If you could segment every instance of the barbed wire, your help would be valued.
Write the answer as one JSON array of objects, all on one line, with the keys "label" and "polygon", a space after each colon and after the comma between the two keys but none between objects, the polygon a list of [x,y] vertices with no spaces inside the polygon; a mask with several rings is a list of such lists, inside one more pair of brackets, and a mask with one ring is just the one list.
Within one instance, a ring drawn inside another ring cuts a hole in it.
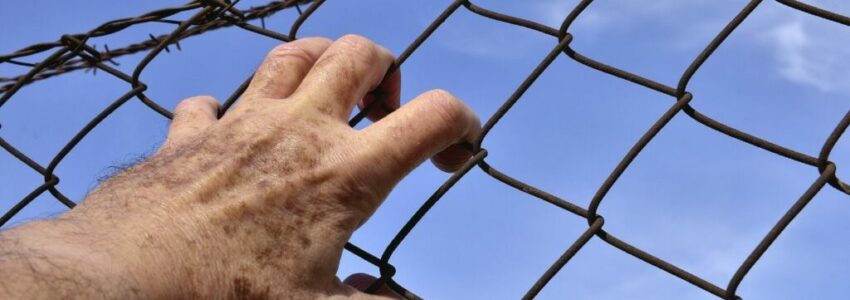
[{"label": "barbed wire", "polygon": [[[588,227],[541,276],[522,298],[533,299],[547,284],[591,239],[596,238],[616,248],[722,299],[741,299],[737,292],[739,286],[754,265],[789,224],[826,185],[850,195],[850,187],[836,176],[836,164],[829,160],[833,148],[850,124],[850,111],[844,116],[824,142],[817,156],[808,155],[739,130],[701,113],[690,104],[694,96],[687,90],[690,79],[725,40],[761,4],[762,0],[750,0],[738,13],[691,62],[674,87],[599,61],[578,52],[570,47],[573,37],[569,27],[592,4],[593,0],[580,1],[565,18],[558,29],[529,20],[486,9],[468,0],[456,0],[445,9],[398,57],[388,74],[400,66],[450,17],[462,7],[484,18],[525,28],[554,38],[557,43],[485,124],[481,135],[472,145],[474,156],[438,188],[409,219],[378,257],[348,242],[345,249],[380,269],[380,278],[366,291],[373,292],[383,283],[408,299],[421,299],[393,279],[397,269],[389,262],[397,248],[428,212],[466,173],[476,166],[496,180],[587,220]],[[684,114],[700,124],[738,140],[802,164],[817,168],[820,175],[778,221],[737,269],[724,288],[623,241],[604,229],[605,219],[597,212],[607,194],[632,162],[674,116]],[[597,190],[586,208],[539,189],[500,171],[485,161],[488,151],[480,147],[488,134],[554,60],[563,55],[588,67],[672,97],[675,101],[636,142]],[[60,180],[53,171],[85,136],[104,119],[130,100],[137,99],[164,117],[171,118],[173,114],[145,95],[148,86],[138,79],[148,64],[171,46],[179,50],[181,40],[213,30],[233,26],[283,42],[293,41],[302,25],[326,0],[271,1],[265,5],[242,10],[235,7],[239,0],[196,0],[181,6],[156,10],[136,17],[107,22],[83,34],[63,35],[59,41],[32,45],[6,55],[0,55],[0,64],[12,64],[31,68],[26,74],[0,79],[0,102],[0,109],[26,84],[83,69],[101,70],[129,84],[131,89],[109,105],[79,131],[53,158],[45,168],[0,137],[0,147],[43,176],[44,182],[18,202],[0,218],[0,227],[7,222],[40,195],[47,192],[70,209],[77,204],[55,188]],[[163,23],[177,25],[172,33],[149,37],[141,42],[114,49],[104,45],[102,51],[87,43],[90,38],[113,34],[134,26],[147,23]],[[811,15],[849,26],[850,18],[809,4],[792,0],[775,0],[781,4]],[[284,9],[297,8],[299,15],[285,34],[266,28],[264,19]],[[115,58],[148,51],[130,75],[117,70]],[[239,85],[222,106],[221,114],[225,114],[246,88],[250,77]],[[357,125],[379,102],[369,104],[350,120],[351,127]],[[25,62],[29,58],[48,51],[54,51],[37,63]],[[170,18],[185,12],[195,13],[187,19],[179,20]],[[250,20],[260,20],[261,26],[250,24]]]}]

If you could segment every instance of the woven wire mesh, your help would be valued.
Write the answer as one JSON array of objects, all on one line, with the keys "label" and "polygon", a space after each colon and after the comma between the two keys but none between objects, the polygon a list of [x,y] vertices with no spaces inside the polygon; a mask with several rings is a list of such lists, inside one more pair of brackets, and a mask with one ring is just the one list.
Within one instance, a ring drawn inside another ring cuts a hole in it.
[{"label": "woven wire mesh", "polygon": [[[475,156],[438,188],[409,219],[380,255],[372,254],[350,243],[344,248],[380,269],[380,279],[370,287],[371,292],[384,283],[409,299],[420,298],[394,280],[395,268],[390,262],[392,255],[417,224],[450,188],[476,166],[496,180],[587,220],[588,227],[563,253],[526,293],[524,298],[534,298],[546,285],[591,239],[596,238],[636,258],[665,271],[711,294],[724,299],[740,299],[736,291],[746,275],[782,232],[813,198],[826,185],[850,195],[850,187],[836,177],[836,166],[829,160],[831,151],[850,123],[850,113],[845,115],[827,138],[816,157],[793,150],[729,126],[699,112],[689,104],[693,96],[688,90],[689,81],[703,64],[726,39],[763,1],[757,0],[749,1],[688,66],[674,88],[583,55],[570,47],[573,37],[569,27],[594,1],[586,0],[579,2],[564,19],[560,28],[552,28],[533,21],[485,9],[467,0],[457,0],[448,6],[398,57],[389,74],[404,63],[444,22],[460,9],[465,9],[482,17],[524,28],[556,39],[557,43],[485,124],[480,138],[473,144]],[[776,155],[816,168],[820,175],[779,220],[738,268],[724,288],[640,249],[604,230],[605,220],[597,211],[608,192],[632,162],[674,116],[683,114],[707,127]],[[534,187],[494,168],[485,161],[488,152],[480,146],[488,134],[554,60],[563,55],[588,67],[671,97],[675,100],[631,148],[599,188],[586,208]],[[180,41],[216,29],[234,26],[253,33],[284,42],[295,40],[301,26],[326,0],[275,1],[248,9],[237,9],[238,1],[220,0],[198,0],[176,7],[159,9],[136,17],[107,22],[86,33],[63,35],[59,41],[32,45],[9,54],[0,55],[0,64],[12,64],[31,68],[26,74],[9,78],[0,77],[0,108],[11,100],[20,89],[30,83],[78,70],[100,70],[127,83],[131,88],[82,128],[53,158],[47,166],[41,165],[0,137],[0,146],[44,178],[44,182],[18,202],[0,218],[0,226],[6,223],[41,194],[47,192],[70,209],[77,204],[56,188],[60,180],[53,171],[87,134],[117,109],[129,101],[138,100],[167,119],[173,114],[145,95],[148,86],[139,79],[148,64],[165,52],[180,48]],[[108,35],[145,23],[167,23],[177,27],[169,34],[147,37],[143,41],[120,48],[99,50],[88,42],[90,38]],[[790,0],[776,0],[782,4],[811,15],[849,26],[850,18],[801,2]],[[295,9],[300,14],[285,33],[266,28],[264,19],[284,9]],[[115,58],[140,52],[146,54],[130,75],[115,68]],[[247,87],[250,77],[241,83],[221,107],[224,115]],[[379,102],[373,102],[350,120],[350,126],[356,126]],[[45,53],[51,53],[38,63],[25,62],[30,58]],[[191,17],[179,20],[171,18],[189,12]]]}]

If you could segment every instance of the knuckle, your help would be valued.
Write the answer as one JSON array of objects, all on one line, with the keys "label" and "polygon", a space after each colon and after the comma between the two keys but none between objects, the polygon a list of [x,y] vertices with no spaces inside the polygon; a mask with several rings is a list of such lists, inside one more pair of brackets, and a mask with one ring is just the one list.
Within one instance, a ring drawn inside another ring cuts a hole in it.
[{"label": "knuckle", "polygon": [[327,38],[319,36],[313,36],[309,37],[300,38],[297,40],[304,41],[317,42],[323,44],[323,46],[327,46],[331,44],[333,41]]},{"label": "knuckle", "polygon": [[368,48],[372,48],[374,44],[372,41],[365,37],[359,35],[353,34],[346,34],[338,39],[337,42],[347,46],[355,47]]},{"label": "knuckle", "polygon": [[311,65],[314,63],[315,59],[308,51],[296,45],[289,43],[275,46],[268,54],[266,60],[270,63],[276,65],[284,63],[295,63],[303,65]]},{"label": "knuckle", "polygon": [[349,34],[339,38],[336,42],[340,48],[341,47],[347,52],[356,55],[358,58],[363,59],[370,63],[376,59],[379,53],[378,48],[372,41],[360,35]]},{"label": "knuckle", "polygon": [[213,97],[209,96],[194,96],[184,100],[179,103],[175,109],[175,113],[181,113],[202,111],[214,109],[217,109],[218,103]]},{"label": "knuckle", "polygon": [[467,115],[468,108],[457,98],[448,91],[441,89],[435,89],[427,92],[424,95],[428,101],[432,108],[432,109],[437,116],[442,119],[443,123],[449,126],[451,126],[459,122],[463,122]]},{"label": "knuckle", "polygon": [[433,89],[428,91],[424,94],[428,97],[433,98],[447,98],[452,100],[457,101],[456,97],[448,91],[443,89]]}]

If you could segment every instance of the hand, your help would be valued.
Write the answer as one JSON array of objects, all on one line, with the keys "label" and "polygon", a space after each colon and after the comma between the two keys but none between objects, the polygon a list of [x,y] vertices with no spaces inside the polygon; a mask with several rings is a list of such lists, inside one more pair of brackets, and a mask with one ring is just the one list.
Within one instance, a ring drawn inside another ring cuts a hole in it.
[{"label": "hand", "polygon": [[[110,295],[143,298],[217,298],[260,299],[363,298],[372,297],[340,282],[335,276],[343,247],[355,229],[368,219],[399,180],[429,156],[443,170],[454,171],[472,155],[456,144],[475,141],[481,125],[472,111],[449,93],[439,90],[428,91],[399,108],[400,76],[397,72],[381,83],[394,58],[387,50],[362,37],[350,35],[333,42],[320,38],[306,38],[276,47],[264,60],[239,103],[219,121],[217,101],[209,97],[193,97],[178,104],[166,142],[155,155],[111,178],[93,191],[80,206],[54,220],[29,224],[2,234],[25,249],[55,258],[55,262],[30,268],[32,272],[47,271],[58,261],[71,261],[83,266],[73,274],[103,288],[111,286]],[[353,108],[364,100],[384,102],[396,111],[389,113],[378,108],[370,117],[378,122],[360,131],[346,125]],[[15,269],[12,259],[0,259],[0,265]],[[82,295],[67,290],[48,295]]]}]

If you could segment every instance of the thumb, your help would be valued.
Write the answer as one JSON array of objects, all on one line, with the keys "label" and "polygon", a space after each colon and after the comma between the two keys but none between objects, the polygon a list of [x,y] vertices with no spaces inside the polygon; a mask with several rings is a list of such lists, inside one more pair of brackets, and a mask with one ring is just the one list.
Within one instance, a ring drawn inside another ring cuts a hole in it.
[{"label": "thumb", "polygon": [[472,110],[451,94],[442,90],[433,90],[420,95],[395,111],[364,130],[363,134],[368,148],[367,153],[382,161],[389,161],[389,173],[395,175],[397,179],[406,174],[430,156],[437,167],[448,172],[452,172],[460,168],[472,155],[470,148],[459,145],[473,142],[480,132],[480,121]]}]

